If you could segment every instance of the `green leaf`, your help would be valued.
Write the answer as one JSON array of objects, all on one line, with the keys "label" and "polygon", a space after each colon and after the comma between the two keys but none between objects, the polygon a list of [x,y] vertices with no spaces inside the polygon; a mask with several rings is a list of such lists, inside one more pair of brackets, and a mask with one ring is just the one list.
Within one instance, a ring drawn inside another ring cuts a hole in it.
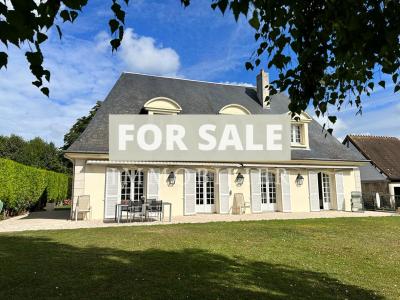
[{"label": "green leaf", "polygon": [[124,31],[124,27],[123,26],[119,26],[119,35],[118,36],[121,41],[123,39]]},{"label": "green leaf", "polygon": [[400,86],[398,83],[394,88],[394,93],[398,92],[400,90]]},{"label": "green leaf", "polygon": [[119,26],[119,22],[115,19],[111,19],[109,22],[109,26],[112,34],[113,34],[117,31]]},{"label": "green leaf", "polygon": [[32,84],[39,88],[42,84],[42,81],[36,80],[37,81],[33,81]]},{"label": "green leaf", "polygon": [[45,71],[44,69],[43,74],[45,78],[49,83],[50,80],[50,74],[51,76],[50,71],[46,70]]},{"label": "green leaf", "polygon": [[337,118],[336,116],[328,116],[329,121],[334,124],[336,122]]},{"label": "green leaf", "polygon": [[259,30],[260,26],[260,23],[258,14],[256,10],[253,11],[253,15],[252,17],[249,21],[249,23],[254,29]]},{"label": "green leaf", "polygon": [[48,97],[49,97],[49,89],[47,87],[43,87],[39,90]]},{"label": "green leaf", "polygon": [[43,42],[48,38],[46,34],[39,32],[37,34],[37,41],[39,44]]},{"label": "green leaf", "polygon": [[252,64],[253,63],[247,62],[246,61],[245,66],[246,70],[253,70],[254,68]]},{"label": "green leaf", "polygon": [[76,11],[70,11],[71,21],[71,22],[75,22],[73,21],[77,18],[78,14]]},{"label": "green leaf", "polygon": [[398,83],[397,82],[397,80],[399,75],[400,74],[396,73],[392,75],[392,79],[394,84]]},{"label": "green leaf", "polygon": [[71,21],[71,17],[69,11],[67,10],[63,10],[60,12],[60,16],[63,20],[63,22]]},{"label": "green leaf", "polygon": [[114,39],[110,41],[110,43],[112,47],[112,51],[113,51],[117,50],[121,43],[122,42],[118,39]]},{"label": "green leaf", "polygon": [[61,29],[59,25],[56,25],[56,27],[60,40],[62,37],[62,33]]},{"label": "green leaf", "polygon": [[3,52],[0,52],[0,70],[3,67],[5,67],[6,69],[8,61],[8,57],[7,53]]},{"label": "green leaf", "polygon": [[385,81],[383,80],[379,81],[378,84],[384,88],[385,88]]}]

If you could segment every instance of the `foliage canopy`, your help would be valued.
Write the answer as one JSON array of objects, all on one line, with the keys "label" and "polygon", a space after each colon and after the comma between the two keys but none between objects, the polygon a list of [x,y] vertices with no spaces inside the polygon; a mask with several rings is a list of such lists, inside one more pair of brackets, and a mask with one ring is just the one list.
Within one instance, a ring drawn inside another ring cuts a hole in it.
[{"label": "foliage canopy", "polygon": [[39,168],[62,173],[67,173],[68,171],[67,161],[63,157],[63,152],[52,143],[48,143],[38,137],[35,138],[29,141],[25,141],[22,137],[16,135],[12,135],[9,137],[0,135],[0,158],[10,159],[23,164]]},{"label": "foliage canopy", "polygon": [[[271,94],[281,91],[288,91],[291,101],[289,108],[293,114],[303,112],[311,101],[317,115],[328,113],[329,104],[339,109],[346,103],[355,104],[359,111],[362,111],[361,95],[369,95],[377,88],[376,84],[384,88],[390,83],[395,93],[400,90],[399,74],[400,60],[400,2],[396,0],[345,0],[303,1],[285,0],[281,1],[265,0],[211,0],[211,7],[224,13],[231,12],[236,20],[242,15],[247,18],[250,25],[254,30],[254,36],[259,45],[244,66],[248,69],[252,69],[266,59],[268,68],[276,68],[280,76],[270,84]],[[83,7],[87,5],[87,0],[38,1],[32,0],[10,0],[13,9],[0,2],[0,40],[6,47],[10,43],[19,47],[26,42],[30,45],[32,50],[25,52],[32,73],[37,79],[32,83],[41,89],[44,94],[49,95],[49,90],[44,84],[44,80],[50,81],[50,72],[43,67],[43,56],[40,46],[47,38],[46,31],[55,25],[61,39],[62,33],[58,20],[65,22],[74,22]],[[125,12],[120,2],[128,4],[129,0],[111,0],[111,9],[114,15],[108,23],[113,36],[110,42],[113,51],[118,49],[124,34]],[[0,52],[0,68],[7,65],[7,52]],[[191,0],[180,0],[185,7],[190,5]],[[330,122],[336,122],[336,116],[328,116]]]}]

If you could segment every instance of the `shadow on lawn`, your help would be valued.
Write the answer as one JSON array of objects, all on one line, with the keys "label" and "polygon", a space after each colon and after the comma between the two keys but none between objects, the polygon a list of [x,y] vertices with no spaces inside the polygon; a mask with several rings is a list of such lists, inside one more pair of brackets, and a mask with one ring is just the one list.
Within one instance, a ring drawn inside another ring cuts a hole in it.
[{"label": "shadow on lawn", "polygon": [[231,258],[199,249],[185,249],[181,251],[168,251],[153,249],[142,251],[130,251],[117,249],[93,247],[80,248],[65,244],[57,243],[49,239],[18,236],[0,236],[0,299],[38,299],[59,297],[77,299],[143,299],[147,298],[160,299],[283,299],[291,298],[304,299],[384,299],[371,291],[342,283],[324,274],[286,266],[248,260],[240,257]]}]

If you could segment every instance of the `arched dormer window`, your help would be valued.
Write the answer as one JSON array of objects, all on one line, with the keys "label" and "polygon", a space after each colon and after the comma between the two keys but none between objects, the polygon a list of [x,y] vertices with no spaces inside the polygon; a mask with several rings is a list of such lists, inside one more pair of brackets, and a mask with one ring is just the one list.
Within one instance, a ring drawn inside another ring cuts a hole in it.
[{"label": "arched dormer window", "polygon": [[238,104],[229,104],[220,109],[219,114],[230,115],[249,115],[251,114],[249,110],[243,106]]},{"label": "arched dormer window", "polygon": [[306,112],[302,112],[300,115],[296,114],[297,115],[293,117],[291,121],[291,132],[290,130],[291,138],[291,147],[294,148],[300,148],[309,149],[308,125],[312,120],[312,119]]},{"label": "arched dormer window", "polygon": [[144,108],[148,113],[149,114],[179,114],[182,110],[181,106],[175,101],[169,98],[163,97],[157,97],[148,101],[144,104]]}]

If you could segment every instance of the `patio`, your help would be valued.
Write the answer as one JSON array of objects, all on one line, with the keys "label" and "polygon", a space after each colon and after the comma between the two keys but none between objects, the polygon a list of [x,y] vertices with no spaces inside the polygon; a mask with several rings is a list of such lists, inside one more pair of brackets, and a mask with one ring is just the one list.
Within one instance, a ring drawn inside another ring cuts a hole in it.
[{"label": "patio", "polygon": [[273,220],[325,218],[354,217],[373,217],[398,216],[398,214],[386,212],[367,211],[363,213],[336,211],[298,213],[294,212],[290,213],[275,212],[258,214],[230,215],[214,214],[200,214],[192,216],[181,216],[173,217],[171,222],[159,222],[161,221],[145,222],[117,223],[113,220],[109,222],[101,220],[84,220],[76,222],[69,219],[69,211],[65,210],[56,210],[54,211],[46,211],[34,212],[5,220],[0,222],[0,232],[10,232],[36,230],[54,230],[67,229],[90,228],[108,227],[129,226],[141,226],[160,225],[186,223],[230,222],[239,221]]}]

